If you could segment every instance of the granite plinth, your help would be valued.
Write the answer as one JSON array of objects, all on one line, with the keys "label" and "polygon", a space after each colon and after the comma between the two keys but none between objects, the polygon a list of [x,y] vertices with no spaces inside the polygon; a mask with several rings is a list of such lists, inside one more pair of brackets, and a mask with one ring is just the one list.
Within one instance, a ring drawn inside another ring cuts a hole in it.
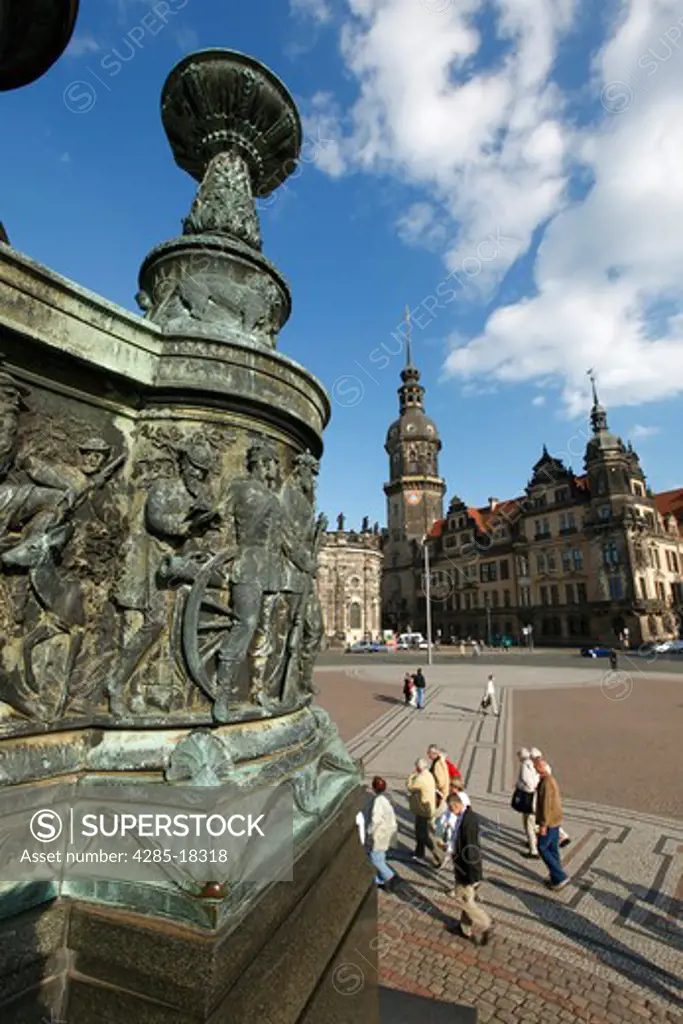
[{"label": "granite plinth", "polygon": [[349,794],[325,826],[313,836],[297,858],[293,883],[274,884],[242,919],[209,933],[71,900],[61,900],[0,923],[0,1017],[4,1024],[21,1024],[51,1013],[74,1024],[119,1024],[123,1019],[129,1024],[202,1024],[257,1020],[270,1024],[333,1024],[351,1020],[378,1024],[376,971],[368,970],[363,988],[351,994],[335,983],[335,970],[348,959],[346,951],[358,947],[372,961],[376,923],[376,897],[371,873],[356,833],[355,818],[363,794]]}]

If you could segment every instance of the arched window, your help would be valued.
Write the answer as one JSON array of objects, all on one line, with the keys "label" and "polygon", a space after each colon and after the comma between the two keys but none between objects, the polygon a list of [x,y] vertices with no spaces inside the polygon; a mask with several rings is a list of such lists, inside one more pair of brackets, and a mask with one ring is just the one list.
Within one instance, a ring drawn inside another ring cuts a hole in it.
[{"label": "arched window", "polygon": [[361,606],[357,603],[351,603],[349,610],[349,615],[350,629],[356,630],[361,628],[362,617],[361,612]]},{"label": "arched window", "polygon": [[411,446],[408,452],[408,475],[417,475],[418,471],[418,458],[416,449]]}]

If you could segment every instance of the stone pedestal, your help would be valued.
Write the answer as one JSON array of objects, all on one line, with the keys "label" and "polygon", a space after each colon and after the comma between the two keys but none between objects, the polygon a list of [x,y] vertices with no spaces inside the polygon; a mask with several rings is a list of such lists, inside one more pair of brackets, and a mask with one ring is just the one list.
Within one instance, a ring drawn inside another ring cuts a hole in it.
[{"label": "stone pedestal", "polygon": [[[377,982],[371,965],[376,962],[376,895],[371,874],[359,843],[354,821],[358,800],[352,795],[298,855],[293,883],[276,883],[244,916],[215,931],[203,932],[85,902],[60,900],[0,923],[0,960],[3,966],[0,988],[0,1018],[4,1024],[35,1024],[51,1014],[72,1024],[196,1024],[258,1021],[262,1024],[332,1024],[354,1021],[377,1021]],[[361,953],[367,970],[361,983],[344,968]]]},{"label": "stone pedestal", "polygon": [[[344,1020],[377,1021],[376,977],[370,972],[359,990],[334,972],[349,942],[371,961],[375,914],[371,877],[355,829],[362,779],[327,715],[313,705],[312,673],[324,630],[314,576],[326,522],[315,510],[315,479],[330,407],[326,392],[308,372],[277,351],[277,334],[290,312],[290,290],[263,254],[254,197],[269,193],[295,169],[301,137],[298,113],[284,86],[268,70],[244,55],[214,50],[187,57],[170,75],[161,101],[164,123],[177,163],[201,183],[181,237],[158,246],[141,264],[139,301],[147,317],[133,316],[0,245],[0,847],[5,881],[0,883],[0,1017],[4,1022],[68,1019],[69,1024],[251,1021],[285,1024],[329,1024]],[[36,807],[57,780],[78,798],[113,786],[122,799],[175,799],[228,788],[246,799],[280,787],[290,792],[294,880],[272,882],[212,866],[209,874],[140,878],[60,872],[32,874],[22,866],[22,807]],[[8,832],[7,806],[17,830]]]}]

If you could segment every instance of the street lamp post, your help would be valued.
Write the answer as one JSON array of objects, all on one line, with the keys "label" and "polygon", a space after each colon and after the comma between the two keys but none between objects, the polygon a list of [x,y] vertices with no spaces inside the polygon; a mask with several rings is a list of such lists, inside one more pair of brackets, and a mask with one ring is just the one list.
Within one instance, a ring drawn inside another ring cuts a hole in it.
[{"label": "street lamp post", "polygon": [[487,621],[487,643],[490,648],[492,645],[492,630],[491,613],[490,596],[487,592],[485,595],[485,605]]},{"label": "street lamp post", "polygon": [[429,548],[426,536],[423,540],[424,558],[425,585],[426,617],[426,623],[428,650],[428,665],[432,666],[432,636],[431,613],[431,586],[429,556]]}]

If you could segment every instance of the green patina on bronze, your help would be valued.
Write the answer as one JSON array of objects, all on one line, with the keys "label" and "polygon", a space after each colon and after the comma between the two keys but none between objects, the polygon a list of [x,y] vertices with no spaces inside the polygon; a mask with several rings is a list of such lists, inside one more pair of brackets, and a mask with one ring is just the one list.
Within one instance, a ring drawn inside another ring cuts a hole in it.
[{"label": "green patina on bronze", "polygon": [[[163,90],[162,117],[177,163],[200,182],[182,236],[155,248],[141,264],[139,301],[147,316],[137,319],[0,246],[0,628],[0,787],[20,787],[64,777],[88,785],[102,773],[135,783],[136,772],[161,785],[215,785],[228,779],[253,787],[291,782],[295,804],[295,842],[304,845],[358,785],[360,774],[326,714],[313,706],[312,670],[324,631],[315,582],[318,548],[327,523],[315,511],[315,483],[330,400],[313,376],[276,351],[278,332],[290,314],[291,300],[284,278],[262,254],[256,199],[273,191],[294,170],[301,143],[300,119],[291,96],[275,76],[255,60],[227,50],[210,50],[187,57],[173,70]],[[176,888],[106,882],[63,885],[59,895],[171,918],[206,928],[222,927],[260,895],[258,888],[222,887],[220,878],[206,901]],[[0,917],[56,896],[47,886],[0,888]]]}]

